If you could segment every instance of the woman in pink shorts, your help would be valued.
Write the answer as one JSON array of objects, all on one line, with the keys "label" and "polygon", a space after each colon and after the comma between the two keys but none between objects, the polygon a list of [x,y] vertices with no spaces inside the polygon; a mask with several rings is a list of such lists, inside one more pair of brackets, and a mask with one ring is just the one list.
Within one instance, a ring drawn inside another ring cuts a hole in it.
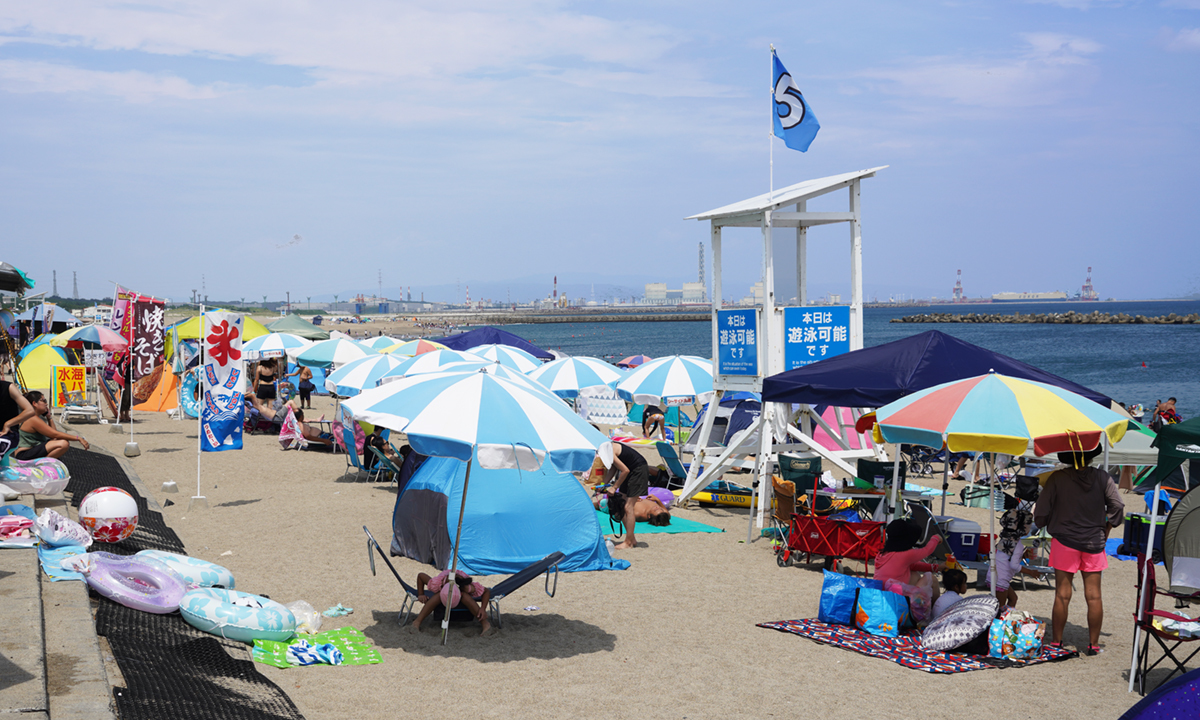
[{"label": "woman in pink shorts", "polygon": [[1103,607],[1101,595],[1101,572],[1108,566],[1104,548],[1109,532],[1123,522],[1124,508],[1115,482],[1105,471],[1087,466],[1100,452],[1099,448],[1085,453],[1059,453],[1058,458],[1069,467],[1052,473],[1035,506],[1034,521],[1040,527],[1045,527],[1053,537],[1049,562],[1056,572],[1056,593],[1052,615],[1052,645],[1061,645],[1073,588],[1072,582],[1076,572],[1081,572],[1088,611],[1089,643],[1085,654],[1094,655],[1100,652],[1099,639],[1103,617]]}]

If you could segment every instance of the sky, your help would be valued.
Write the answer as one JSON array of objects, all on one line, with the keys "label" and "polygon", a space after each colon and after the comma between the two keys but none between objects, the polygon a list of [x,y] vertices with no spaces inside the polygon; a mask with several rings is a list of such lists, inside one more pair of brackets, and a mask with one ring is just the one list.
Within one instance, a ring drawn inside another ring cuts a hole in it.
[{"label": "sky", "polygon": [[[644,282],[694,282],[708,225],[685,217],[768,191],[773,147],[775,187],[864,168],[889,166],[861,184],[866,298],[949,296],[959,268],[969,297],[1005,291],[1078,291],[1090,265],[1099,296],[1126,299],[1176,297],[1200,292],[1200,207],[1195,163],[1200,147],[1200,0],[903,1],[726,2],[620,0],[584,3],[531,0],[435,2],[227,0],[5,1],[0,10],[0,259],[23,269],[48,291],[54,269],[64,297],[76,272],[80,297],[110,297],[114,283],[181,301],[197,290],[215,299],[323,299],[404,288],[429,300],[528,299],[548,295],[555,275],[563,292],[637,296]],[[772,43],[822,125],[807,154],[770,139]],[[849,230],[843,223],[809,231],[809,296],[849,292]],[[733,229],[724,240],[724,296],[739,299],[762,274],[762,233]],[[795,294],[794,251],[784,237],[776,240],[779,297]],[[811,204],[809,210],[845,210],[845,191]]]}]

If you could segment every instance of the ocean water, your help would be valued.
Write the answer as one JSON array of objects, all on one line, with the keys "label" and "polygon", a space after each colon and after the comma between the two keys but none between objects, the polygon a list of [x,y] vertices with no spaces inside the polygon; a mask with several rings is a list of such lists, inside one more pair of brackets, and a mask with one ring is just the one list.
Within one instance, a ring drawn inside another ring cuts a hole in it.
[{"label": "ocean water", "polygon": [[[864,344],[869,347],[936,329],[977,345],[1010,356],[1076,382],[1128,404],[1140,403],[1151,409],[1157,400],[1175,396],[1179,413],[1187,419],[1200,413],[1200,325],[1091,325],[921,324],[889,323],[892,318],[928,312],[984,313],[1089,312],[1141,314],[1149,316],[1200,312],[1200,301],[1020,304],[986,304],[970,306],[937,306],[926,308],[867,308],[864,313]],[[614,362],[629,355],[642,354],[656,357],[675,353],[711,357],[711,323],[705,322],[638,322],[533,324],[513,325],[505,328],[541,347],[575,355],[593,355]]]}]

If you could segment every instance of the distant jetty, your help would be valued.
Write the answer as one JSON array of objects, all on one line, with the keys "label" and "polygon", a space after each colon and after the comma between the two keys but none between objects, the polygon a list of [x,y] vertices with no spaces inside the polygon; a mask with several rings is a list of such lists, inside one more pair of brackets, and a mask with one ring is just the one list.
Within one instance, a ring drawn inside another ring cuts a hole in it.
[{"label": "distant jetty", "polygon": [[896,323],[989,323],[1012,324],[1161,324],[1200,324],[1200,314],[1195,313],[1184,315],[1173,313],[1158,316],[1130,315],[1126,313],[1111,314],[1094,311],[1090,313],[1078,313],[1074,311],[1059,313],[1000,314],[996,313],[931,313],[894,318],[889,322]]},{"label": "distant jetty", "polygon": [[449,322],[458,325],[493,325],[516,324],[645,322],[711,321],[711,311],[674,311],[663,309],[635,309],[616,311],[609,309],[580,309],[549,311],[521,311],[487,310],[438,312],[422,313],[421,320],[428,322]]}]

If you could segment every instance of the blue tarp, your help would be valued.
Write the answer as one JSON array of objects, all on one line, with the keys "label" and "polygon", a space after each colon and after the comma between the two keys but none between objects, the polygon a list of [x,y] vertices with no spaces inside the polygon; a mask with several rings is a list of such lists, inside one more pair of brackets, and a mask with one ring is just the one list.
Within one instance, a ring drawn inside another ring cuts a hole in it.
[{"label": "blue tarp", "polygon": [[538,358],[545,360],[554,360],[553,356],[547,351],[540,348],[512,333],[493,327],[489,326],[435,340],[452,349],[462,351],[485,344],[504,344],[523,350]]},{"label": "blue tarp", "polygon": [[[572,474],[555,472],[547,463],[541,471],[489,470],[472,465],[459,554],[459,568],[470,574],[491,575],[514,573],[558,550],[567,556],[558,567],[564,571],[627,569],[629,561],[613,559],[608,551],[589,496]],[[414,473],[395,502],[392,552],[445,570],[449,564],[461,503],[466,463],[450,458],[429,457]]]},{"label": "blue tarp", "polygon": [[1113,403],[1107,396],[1018,360],[969,343],[936,330],[932,330],[911,337],[845,354],[765,378],[762,395],[764,401],[855,407],[878,408],[915,392],[944,383],[987,374],[991,371],[1018,378],[1041,382],[1069,390],[1108,407]]}]

